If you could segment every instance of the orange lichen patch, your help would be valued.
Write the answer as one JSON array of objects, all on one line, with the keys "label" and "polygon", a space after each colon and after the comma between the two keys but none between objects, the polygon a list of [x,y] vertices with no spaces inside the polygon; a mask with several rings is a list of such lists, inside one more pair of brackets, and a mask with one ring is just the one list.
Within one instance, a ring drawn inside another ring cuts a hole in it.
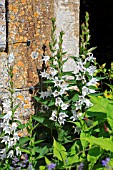
[{"label": "orange lichen patch", "polygon": [[13,6],[9,3],[9,8],[8,6],[9,10],[13,10]]},{"label": "orange lichen patch", "polygon": [[24,106],[24,110],[25,109],[31,108],[30,104],[25,104]]},{"label": "orange lichen patch", "polygon": [[19,32],[22,33],[23,32],[22,28],[19,28]]},{"label": "orange lichen patch", "polygon": [[15,75],[17,72],[17,68],[13,68],[13,74]]},{"label": "orange lichen patch", "polygon": [[24,103],[27,104],[29,103],[29,100],[25,100]]},{"label": "orange lichen patch", "polygon": [[27,128],[23,129],[23,130],[18,132],[18,136],[23,137],[23,136],[27,136],[28,134],[27,130],[25,129]]},{"label": "orange lichen patch", "polygon": [[13,10],[15,13],[18,12],[18,8],[15,6],[14,5]]},{"label": "orange lichen patch", "polygon": [[34,17],[38,17],[39,15],[36,11],[34,14]]},{"label": "orange lichen patch", "polygon": [[26,3],[26,0],[21,0],[21,3]]},{"label": "orange lichen patch", "polygon": [[19,95],[16,97],[22,101],[24,101],[24,96],[23,95]]},{"label": "orange lichen patch", "polygon": [[15,16],[14,15],[10,15],[10,19],[13,20],[15,19]]},{"label": "orange lichen patch", "polygon": [[21,11],[21,15],[24,15],[26,13],[23,11]]},{"label": "orange lichen patch", "polygon": [[24,67],[24,63],[21,61],[20,60],[17,64],[17,66],[22,67]]}]

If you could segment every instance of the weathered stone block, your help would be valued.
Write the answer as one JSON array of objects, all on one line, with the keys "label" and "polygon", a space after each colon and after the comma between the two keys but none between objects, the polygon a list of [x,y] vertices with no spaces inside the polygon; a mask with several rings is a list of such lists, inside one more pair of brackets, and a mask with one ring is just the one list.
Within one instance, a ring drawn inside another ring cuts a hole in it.
[{"label": "weathered stone block", "polygon": [[4,51],[6,46],[6,26],[5,13],[6,9],[5,11],[5,0],[0,0],[0,51]]}]

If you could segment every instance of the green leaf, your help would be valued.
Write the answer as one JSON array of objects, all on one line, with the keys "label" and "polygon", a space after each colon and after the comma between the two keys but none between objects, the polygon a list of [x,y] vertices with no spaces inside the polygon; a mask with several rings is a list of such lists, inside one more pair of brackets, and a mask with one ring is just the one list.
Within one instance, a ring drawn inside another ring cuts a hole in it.
[{"label": "green leaf", "polygon": [[113,130],[113,101],[108,100],[108,99],[100,97],[102,98],[100,98],[95,96],[91,96],[91,101],[93,104],[93,106],[89,109],[88,110],[90,116],[92,111],[93,112],[93,116],[94,116],[96,115],[98,120],[100,119],[102,120],[107,119],[108,122],[112,130]]},{"label": "green leaf", "polygon": [[77,146],[76,142],[75,142],[70,149],[70,156],[75,155],[76,154],[76,150]]},{"label": "green leaf", "polygon": [[19,140],[19,145],[23,145],[31,139],[28,137],[21,137]]},{"label": "green leaf", "polygon": [[76,93],[72,98],[72,101],[75,102],[79,99],[79,94]]},{"label": "green leaf", "polygon": [[68,165],[71,165],[80,161],[81,160],[79,160],[77,155],[73,155],[75,156],[68,157],[67,161],[68,159],[67,163],[68,161]]},{"label": "green leaf", "polygon": [[45,118],[42,116],[33,116],[32,118],[40,123],[43,123]]},{"label": "green leaf", "polygon": [[35,142],[34,143],[34,144],[38,144],[44,141],[45,140],[39,140]]},{"label": "green leaf", "polygon": [[85,137],[91,136],[87,133],[81,132],[80,134],[80,138],[83,149],[84,152],[87,146],[88,146],[88,142],[84,140],[81,139],[83,138],[87,138]]},{"label": "green leaf", "polygon": [[54,139],[53,148],[53,150],[54,156],[58,158],[58,160],[63,161],[65,161],[67,157],[67,153],[65,147],[59,143]]},{"label": "green leaf", "polygon": [[12,111],[14,114],[17,109],[18,109],[19,105],[18,103],[13,109]]},{"label": "green leaf", "polygon": [[26,153],[29,154],[30,154],[30,151],[25,149],[20,149],[21,151]]},{"label": "green leaf", "polygon": [[38,154],[39,152],[39,156],[43,156],[47,154],[49,150],[47,147],[47,146],[42,147],[44,148],[38,148],[37,146],[36,151]]},{"label": "green leaf", "polygon": [[38,102],[42,99],[36,96],[34,96],[34,99]]},{"label": "green leaf", "polygon": [[45,170],[47,168],[45,166],[41,166],[40,165],[39,170]]},{"label": "green leaf", "polygon": [[89,170],[93,170],[92,169],[94,165],[102,154],[103,152],[101,148],[99,147],[94,147],[93,149],[93,145],[92,147],[88,152],[87,159],[90,163],[89,166]]},{"label": "green leaf", "polygon": [[48,105],[50,108],[50,106],[54,106],[55,103],[53,99],[51,99]]},{"label": "green leaf", "polygon": [[47,165],[51,163],[51,161],[46,157],[45,156],[45,161]]},{"label": "green leaf", "polygon": [[82,141],[85,140],[93,145],[94,144],[99,146],[103,149],[108,151],[113,152],[113,141],[110,140],[112,139],[106,138],[102,138],[104,137],[97,138],[92,136],[88,136],[90,137],[81,138]]}]

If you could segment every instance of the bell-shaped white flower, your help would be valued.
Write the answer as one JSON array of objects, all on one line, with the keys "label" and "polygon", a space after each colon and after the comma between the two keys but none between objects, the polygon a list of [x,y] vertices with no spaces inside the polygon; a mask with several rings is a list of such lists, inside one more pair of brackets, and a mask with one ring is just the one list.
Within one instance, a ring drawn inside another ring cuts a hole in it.
[{"label": "bell-shaped white flower", "polygon": [[63,112],[60,112],[59,115],[58,121],[60,125],[64,124],[66,120],[65,118],[69,116],[67,115]]},{"label": "bell-shaped white flower", "polygon": [[61,109],[63,110],[67,110],[67,109],[69,106],[69,104],[63,103],[61,105]]},{"label": "bell-shaped white flower", "polygon": [[46,62],[45,63],[45,65],[50,58],[49,56],[43,56],[42,61]]},{"label": "bell-shaped white flower", "polygon": [[14,151],[12,150],[10,150],[7,156],[8,159],[9,157],[12,158],[14,154]]},{"label": "bell-shaped white flower", "polygon": [[61,98],[59,97],[57,97],[55,103],[56,106],[61,106],[61,105],[63,102]]},{"label": "bell-shaped white flower", "polygon": [[55,121],[57,121],[57,112],[58,111],[54,110],[53,109],[51,117],[48,119]]}]

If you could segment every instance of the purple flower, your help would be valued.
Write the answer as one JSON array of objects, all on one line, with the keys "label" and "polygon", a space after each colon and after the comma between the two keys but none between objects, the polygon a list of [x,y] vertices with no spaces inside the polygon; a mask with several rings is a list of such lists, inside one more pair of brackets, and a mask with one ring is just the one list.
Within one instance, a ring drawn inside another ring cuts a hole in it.
[{"label": "purple flower", "polygon": [[29,163],[28,170],[32,170],[33,168],[32,163]]},{"label": "purple flower", "polygon": [[14,161],[17,163],[18,161],[19,163],[19,159],[16,157],[14,157],[13,160]]},{"label": "purple flower", "polygon": [[106,159],[101,161],[102,166],[107,166],[107,165],[110,160],[110,158],[106,158]]},{"label": "purple flower", "polygon": [[55,169],[56,165],[57,164],[51,163],[47,165],[48,170],[50,170]]},{"label": "purple flower", "polygon": [[78,170],[82,170],[84,166],[83,162],[82,164],[81,162],[79,166],[78,165]]}]

